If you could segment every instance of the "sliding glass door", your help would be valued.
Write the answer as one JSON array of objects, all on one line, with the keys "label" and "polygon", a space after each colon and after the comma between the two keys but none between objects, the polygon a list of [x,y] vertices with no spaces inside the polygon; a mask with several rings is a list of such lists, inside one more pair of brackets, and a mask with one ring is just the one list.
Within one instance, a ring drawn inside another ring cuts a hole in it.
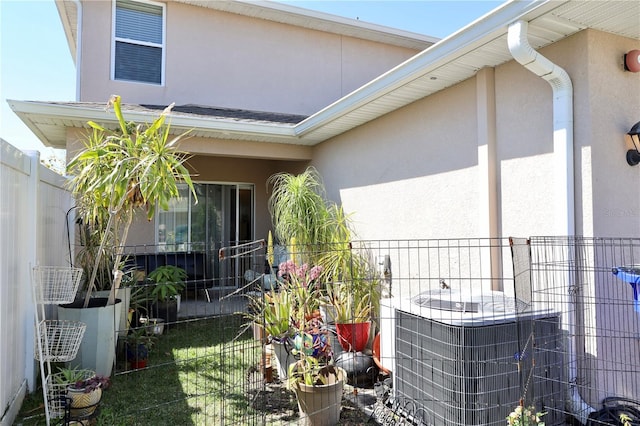
[{"label": "sliding glass door", "polygon": [[[206,251],[208,262],[208,277],[217,279],[223,277],[237,276],[236,271],[220,269],[238,269],[239,265],[220,265],[217,253],[220,247],[230,246],[254,239],[254,187],[249,184],[230,184],[198,183],[194,185],[197,196],[197,203],[185,184],[180,189],[180,198],[172,201],[168,211],[159,210],[157,214],[156,239],[160,251],[175,252]],[[221,286],[236,286],[236,283],[220,282]]]}]

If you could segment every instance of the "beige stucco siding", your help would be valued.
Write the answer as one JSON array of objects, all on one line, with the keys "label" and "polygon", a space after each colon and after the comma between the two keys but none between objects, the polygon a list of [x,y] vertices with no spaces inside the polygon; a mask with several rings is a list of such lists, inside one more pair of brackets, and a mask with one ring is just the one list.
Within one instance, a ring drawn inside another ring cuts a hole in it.
[{"label": "beige stucco siding", "polygon": [[499,234],[509,236],[548,235],[556,234],[552,220],[555,216],[554,196],[553,141],[552,89],[547,82],[537,77],[514,61],[496,68],[496,111],[497,165],[500,177],[499,194],[501,218]]},{"label": "beige stucco siding", "polygon": [[[315,149],[313,162],[323,175],[330,197],[343,203],[346,211],[352,212],[360,237],[366,239],[421,238],[477,236],[477,163],[475,129],[475,93],[472,79],[449,90],[417,102],[345,134]],[[467,131],[470,126],[472,134]]]},{"label": "beige stucco siding", "polygon": [[[196,182],[211,183],[221,183],[250,184],[254,185],[255,221],[255,226],[254,230],[256,239],[266,238],[271,226],[270,218],[267,208],[267,200],[268,196],[266,182],[269,176],[281,170],[291,170],[297,173],[300,169],[297,165],[285,162],[227,158],[196,156],[189,160],[188,165],[192,172],[192,177]],[[153,220],[149,222],[139,217],[132,227],[128,240],[128,245],[149,244],[154,244],[155,238],[155,225]]]},{"label": "beige stucco siding", "polygon": [[[630,50],[639,48],[638,41],[614,36],[596,31],[588,31],[583,34],[584,41],[589,47],[588,56],[582,59],[589,63],[586,73],[588,89],[581,94],[580,105],[589,107],[588,119],[576,126],[576,132],[580,131],[580,136],[575,140],[579,144],[583,163],[586,164],[583,176],[589,176],[587,167],[592,170],[591,179],[583,178],[583,192],[590,194],[593,200],[593,235],[627,236],[640,235],[640,166],[631,167],[627,165],[625,159],[626,147],[623,141],[623,135],[628,132],[632,125],[640,120],[640,74],[622,71],[622,56]],[[577,60],[574,67],[581,66]]]},{"label": "beige stucco siding", "polygon": [[[478,163],[479,124],[475,117],[486,117],[482,103],[476,103],[474,93],[480,83],[474,78],[394,112],[316,147],[313,162],[325,177],[330,195],[344,204],[347,211],[353,212],[361,236],[365,238],[414,238],[489,236],[478,217],[486,214],[487,203],[478,199],[494,192],[497,198],[489,205],[491,215],[499,218],[496,235],[556,235],[554,192],[559,189],[554,176],[552,89],[550,85],[513,61],[495,68],[495,141],[496,187],[484,188],[478,185],[495,185],[478,173],[485,173]],[[640,88],[639,75],[622,71],[622,54],[634,47],[634,41],[594,31],[586,31],[541,50],[542,54],[565,69],[570,74],[574,86],[575,212],[577,235],[636,236],[640,231],[640,167],[633,168],[626,165],[623,135],[640,117]]]},{"label": "beige stucco siding", "polygon": [[80,72],[80,101],[105,101],[112,93],[121,94],[126,103],[191,104],[302,114],[312,114],[417,53],[413,50],[278,23],[184,4],[169,2],[167,6],[166,35],[166,77],[164,86],[117,81],[110,80],[112,5],[107,1],[83,1],[83,27],[92,29],[84,32]]},{"label": "beige stucco siding", "polygon": [[[271,226],[271,221],[267,208],[268,190],[266,182],[271,175],[281,171],[287,171],[294,174],[302,172],[309,161],[281,161],[277,159],[268,160],[253,158],[240,158],[224,156],[200,155],[194,155],[188,160],[187,165],[195,182],[209,183],[254,184],[255,225],[254,230],[256,239],[266,238]],[[127,245],[136,245],[155,244],[155,221],[147,221],[144,212],[139,212],[128,236]],[[72,158],[82,146],[82,141],[86,134],[87,130],[70,128],[67,132],[68,144],[68,159]],[[187,138],[181,146],[182,150],[193,152],[192,148],[204,143],[215,144],[219,142],[226,145],[235,141],[217,141],[213,140],[205,141],[200,138]],[[250,143],[246,149],[256,148]],[[309,147],[299,147],[300,149],[309,150]],[[260,147],[267,150],[269,145]]]},{"label": "beige stucco siding", "polygon": [[[477,76],[443,92],[417,102],[318,146],[314,153],[314,163],[325,177],[330,195],[343,203],[347,212],[352,213],[361,237],[373,239],[554,235],[557,231],[554,192],[558,190],[554,166],[552,90],[548,83],[512,61],[495,68],[495,157],[497,198],[493,206],[479,199],[489,193],[480,185],[492,183],[481,175],[483,168],[477,148],[481,128],[475,117],[492,117],[479,109],[487,106],[475,101],[473,94],[481,85]],[[567,71],[571,78],[574,90],[574,138],[575,218],[577,235],[631,237],[640,234],[640,167],[628,167],[625,158],[626,148],[623,136],[640,117],[640,75],[622,71],[622,55],[638,45],[636,41],[588,30],[543,49],[540,53]],[[581,394],[594,407],[611,394],[638,395],[640,375],[627,371],[613,372],[610,365],[620,365],[636,355],[617,348],[614,339],[600,336],[581,341],[579,367],[588,365],[586,383],[611,383],[608,394],[596,391]],[[582,313],[585,327],[608,330],[621,328],[619,306],[599,302]],[[606,300],[624,285],[605,273],[586,273],[583,279],[596,285],[586,287],[579,295],[589,300]],[[479,234],[479,230],[488,229],[479,221],[487,204],[498,212],[498,235]],[[598,265],[607,265],[606,253],[589,253]],[[621,324],[633,324],[634,314],[630,308],[625,314],[629,320]]]}]

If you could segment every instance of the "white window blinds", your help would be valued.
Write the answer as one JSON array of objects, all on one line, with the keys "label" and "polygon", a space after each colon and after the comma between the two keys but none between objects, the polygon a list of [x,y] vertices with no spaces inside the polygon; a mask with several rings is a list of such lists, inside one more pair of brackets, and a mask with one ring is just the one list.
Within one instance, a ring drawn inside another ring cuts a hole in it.
[{"label": "white window blinds", "polygon": [[160,5],[129,0],[117,0],[116,5],[115,23],[114,74],[115,80],[126,80],[162,84],[163,54],[163,39],[164,7]]}]

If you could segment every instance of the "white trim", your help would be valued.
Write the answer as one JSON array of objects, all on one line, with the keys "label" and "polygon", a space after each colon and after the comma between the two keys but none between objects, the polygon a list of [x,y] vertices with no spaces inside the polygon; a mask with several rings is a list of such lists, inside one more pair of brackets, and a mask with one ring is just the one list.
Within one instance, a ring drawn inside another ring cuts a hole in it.
[{"label": "white trim", "polygon": [[[350,112],[366,105],[380,97],[393,91],[437,69],[444,64],[455,60],[472,51],[481,45],[505,32],[507,25],[524,15],[542,7],[550,4],[550,0],[524,0],[506,3],[481,19],[467,26],[375,79],[314,114],[296,125],[296,135],[302,136],[319,128]],[[557,1],[551,7],[556,7],[561,3]]]},{"label": "white trim", "polygon": [[[170,115],[168,121],[173,129],[193,129],[214,130],[224,132],[275,136],[285,138],[295,138],[294,125],[282,124],[271,124],[255,122],[240,122],[229,119],[217,119],[201,117],[191,117]],[[84,127],[87,121],[95,121],[106,125],[110,123],[116,124],[117,120],[113,115],[112,111],[83,106],[75,106],[36,101],[7,100],[13,111],[17,113],[42,115],[56,118],[80,121],[78,127]],[[157,119],[157,113],[124,110],[123,115],[129,120],[137,122],[149,122]]]},{"label": "white trim", "polygon": [[[162,39],[161,44],[143,41],[134,39],[120,38],[116,36],[116,22],[117,0],[113,0],[112,6],[111,53],[111,60],[110,79],[113,81],[119,81],[165,87],[166,57],[166,17],[167,11],[166,4],[148,0],[126,0],[131,2],[144,3],[162,8]],[[117,42],[123,42],[142,46],[157,47],[161,49],[161,70],[160,83],[156,83],[136,80],[116,79],[115,76],[116,61],[115,56]]]}]

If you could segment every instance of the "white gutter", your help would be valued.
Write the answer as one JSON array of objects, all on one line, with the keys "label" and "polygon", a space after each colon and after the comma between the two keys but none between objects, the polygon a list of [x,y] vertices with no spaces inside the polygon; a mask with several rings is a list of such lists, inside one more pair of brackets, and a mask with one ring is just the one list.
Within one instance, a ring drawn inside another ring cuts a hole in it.
[{"label": "white gutter", "polygon": [[[514,59],[530,71],[547,81],[551,85],[553,92],[553,134],[556,184],[555,199],[557,235],[575,235],[574,178],[573,159],[574,155],[573,140],[573,90],[571,80],[567,72],[534,50],[527,40],[528,23],[523,21],[517,21],[508,27],[508,47]],[[582,424],[586,424],[589,414],[596,410],[584,401],[580,395],[576,384],[577,372],[577,364],[575,334],[575,315],[571,314],[572,310],[566,305],[562,311],[562,322],[570,337],[568,343],[568,378],[571,385],[568,389],[568,408]],[[568,300],[563,303],[568,305]]]},{"label": "white gutter", "polygon": [[507,25],[517,19],[535,12],[540,15],[553,8],[557,7],[560,3],[556,1],[524,0],[506,2],[494,10],[401,64],[312,115],[295,126],[296,135],[302,137],[340,118],[345,114],[360,108],[381,97],[419,78],[424,76],[446,64],[471,52],[491,40],[502,36]]},{"label": "white gutter", "polygon": [[[293,124],[275,124],[268,122],[249,122],[230,119],[213,119],[205,117],[198,117],[183,115],[170,115],[171,129],[192,129],[213,130],[230,133],[264,135],[297,140]],[[87,121],[94,121],[106,124],[117,124],[117,120],[111,111],[104,108],[98,109],[94,106],[72,105],[64,103],[57,103],[34,101],[6,100],[16,115],[27,114],[46,116],[50,119],[59,119],[73,121],[77,121],[79,127],[83,127]],[[139,122],[149,122],[158,117],[155,112],[129,110],[124,108],[123,113],[128,120]]]}]

